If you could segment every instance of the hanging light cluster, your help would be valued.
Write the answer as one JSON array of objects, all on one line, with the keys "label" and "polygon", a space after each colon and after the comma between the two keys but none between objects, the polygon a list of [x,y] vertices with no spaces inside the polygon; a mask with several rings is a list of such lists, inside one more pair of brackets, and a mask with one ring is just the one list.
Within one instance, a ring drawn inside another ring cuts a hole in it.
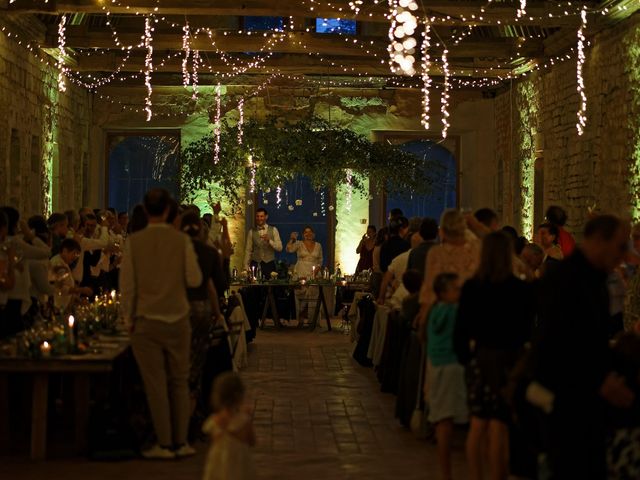
[{"label": "hanging light cluster", "polygon": [[191,81],[191,76],[189,72],[188,66],[189,58],[191,53],[190,42],[190,29],[188,23],[183,26],[183,35],[182,48],[184,52],[184,56],[182,60],[182,64],[183,84],[186,88],[190,85]]},{"label": "hanging light cluster", "polygon": [[584,7],[581,12],[581,25],[578,31],[578,40],[577,49],[578,53],[577,60],[577,91],[580,98],[580,106],[577,115],[577,123],[576,125],[579,136],[583,135],[587,120],[586,114],[587,104],[587,97],[585,92],[585,88],[583,74],[583,69],[585,61],[584,43],[586,39],[584,34],[587,23],[586,9]]},{"label": "hanging light cluster", "polygon": [[214,156],[213,160],[216,165],[219,161],[220,147],[221,125],[221,86],[219,82],[216,87],[216,108],[214,132],[215,139],[214,148]]},{"label": "hanging light cluster", "polygon": [[418,23],[416,16],[412,13],[418,9],[417,3],[413,0],[388,0],[390,12],[390,17],[391,23],[389,31],[389,42],[388,50],[390,57],[389,63],[392,73],[400,72],[410,76],[415,74],[415,51],[417,43],[413,36],[417,27]]},{"label": "hanging light cluster", "polygon": [[151,75],[153,68],[153,64],[152,60],[153,54],[152,37],[151,16],[146,16],[145,21],[144,46],[147,51],[145,59],[145,85],[147,90],[147,94],[145,100],[145,104],[146,120],[150,122],[152,115],[152,102],[151,98],[152,94]]},{"label": "hanging light cluster", "polygon": [[517,18],[521,18],[525,16],[526,14],[526,10],[527,0],[520,0],[520,6],[518,10],[517,11]]},{"label": "hanging light cluster", "polygon": [[423,40],[421,49],[422,61],[422,78],[423,84],[422,88],[423,100],[423,112],[421,118],[421,123],[426,130],[428,130],[430,126],[430,100],[429,95],[432,82],[430,75],[431,62],[429,53],[430,45],[430,31],[431,27],[429,22],[425,21],[425,30],[423,34]]},{"label": "hanging light cluster", "polygon": [[449,126],[449,108],[450,74],[447,54],[448,56],[448,51],[446,47],[442,54],[442,64],[444,79],[443,91],[441,97],[442,128],[442,138],[446,140]]},{"label": "hanging light cluster", "polygon": [[192,74],[191,74],[193,89],[192,99],[197,100],[198,94],[198,81],[199,83],[198,75],[198,71],[200,64],[200,55],[199,50],[194,50],[192,58],[193,61],[192,66]]},{"label": "hanging light cluster", "polygon": [[57,66],[59,71],[58,74],[58,87],[60,92],[66,92],[66,88],[65,77],[67,69],[66,70],[64,58],[66,55],[65,45],[66,43],[66,34],[65,30],[66,20],[66,16],[67,15],[63,14],[60,19],[58,27],[58,51]]}]

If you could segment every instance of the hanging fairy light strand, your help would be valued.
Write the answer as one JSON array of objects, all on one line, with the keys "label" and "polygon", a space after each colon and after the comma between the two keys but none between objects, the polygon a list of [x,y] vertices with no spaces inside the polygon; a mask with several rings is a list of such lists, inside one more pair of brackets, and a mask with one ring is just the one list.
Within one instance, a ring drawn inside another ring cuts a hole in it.
[{"label": "hanging fairy light strand", "polygon": [[151,98],[152,94],[151,75],[153,68],[153,64],[152,59],[153,55],[152,36],[151,16],[150,15],[145,18],[144,46],[147,51],[145,59],[145,85],[147,90],[147,94],[145,100],[145,104],[146,120],[150,122],[152,115],[152,102]]},{"label": "hanging fairy light strand", "polygon": [[219,161],[220,148],[221,126],[221,86],[218,81],[216,88],[216,108],[214,132],[215,139],[214,148],[214,156],[213,161],[216,165]]},{"label": "hanging fairy light strand", "polygon": [[583,73],[583,69],[585,61],[584,42],[585,44],[585,33],[587,22],[587,13],[584,7],[581,12],[581,25],[578,31],[577,58],[577,91],[580,98],[580,106],[577,115],[577,121],[576,125],[578,134],[579,136],[583,135],[587,120],[586,112],[587,106],[587,99],[584,82]]},{"label": "hanging fairy light strand", "polygon": [[183,35],[182,48],[184,52],[184,56],[182,60],[182,64],[183,84],[186,87],[190,85],[191,81],[191,76],[189,72],[188,67],[189,58],[191,54],[190,41],[190,32],[189,25],[187,22],[183,27]]},{"label": "hanging fairy light strand", "polygon": [[193,89],[192,98],[193,100],[197,100],[198,96],[198,84],[199,80],[198,75],[198,70],[200,66],[200,53],[198,49],[193,51],[192,59],[193,63],[192,64],[192,72],[191,76]]},{"label": "hanging fairy light strand", "polygon": [[448,51],[445,46],[441,58],[442,62],[442,66],[444,77],[443,91],[441,97],[442,128],[442,138],[446,139],[449,127],[449,108],[450,74],[448,60]]},{"label": "hanging fairy light strand", "polygon": [[58,74],[58,85],[59,91],[66,92],[66,84],[65,80],[66,70],[64,57],[66,56],[66,52],[65,48],[66,42],[66,16],[67,15],[63,14],[60,19],[58,27],[58,56],[57,60]]},{"label": "hanging fairy light strand", "polygon": [[430,32],[431,26],[427,19],[425,19],[425,30],[423,33],[423,40],[421,48],[422,60],[422,78],[423,84],[422,88],[423,100],[423,112],[421,118],[421,123],[426,131],[430,128],[430,98],[429,98],[432,81],[430,74],[431,62],[429,53],[430,45]]},{"label": "hanging fairy light strand", "polygon": [[242,145],[243,141],[243,136],[244,114],[244,97],[241,97],[238,103],[238,107],[239,117],[237,125],[238,130],[237,139],[239,145]]},{"label": "hanging fairy light strand", "polygon": [[526,14],[526,12],[527,0],[520,0],[520,6],[517,11],[517,18],[521,18],[525,16]]}]

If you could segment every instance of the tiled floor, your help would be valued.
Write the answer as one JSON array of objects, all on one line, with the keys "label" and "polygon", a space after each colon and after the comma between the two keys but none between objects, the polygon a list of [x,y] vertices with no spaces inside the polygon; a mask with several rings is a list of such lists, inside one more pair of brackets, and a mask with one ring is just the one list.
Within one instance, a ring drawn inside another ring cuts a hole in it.
[{"label": "tiled floor", "polygon": [[[393,416],[395,396],[381,393],[372,371],[361,367],[351,359],[348,337],[335,332],[310,332],[287,329],[283,331],[260,331],[250,350],[249,367],[242,372],[255,406],[255,424],[258,440],[254,458],[262,479],[378,479],[401,478],[405,480],[438,478],[435,462],[435,446],[417,439],[397,423]],[[206,445],[199,445],[200,452],[195,458],[171,463],[134,461],[119,463],[97,463],[79,459],[50,461],[44,464],[32,464],[25,460],[0,460],[0,479],[45,479],[50,480],[151,478],[155,480],[200,478]],[[455,478],[467,478],[460,445],[454,455]]]}]

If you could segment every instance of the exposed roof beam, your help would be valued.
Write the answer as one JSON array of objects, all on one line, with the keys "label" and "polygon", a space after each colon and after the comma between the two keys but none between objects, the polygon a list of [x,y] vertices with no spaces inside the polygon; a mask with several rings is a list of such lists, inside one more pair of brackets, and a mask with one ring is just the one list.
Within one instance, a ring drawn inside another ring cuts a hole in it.
[{"label": "exposed roof beam", "polygon": [[[277,72],[288,74],[304,75],[308,74],[325,75],[358,75],[391,76],[388,65],[373,58],[362,58],[346,57],[342,58],[330,57],[324,58],[322,62],[315,56],[287,54],[283,56],[268,59],[263,66],[246,70],[245,74],[261,74]],[[144,55],[133,55],[123,64],[124,54],[112,52],[112,53],[79,58],[78,63],[73,69],[84,73],[99,72],[109,73],[118,70],[123,73],[136,73],[144,70]],[[451,68],[456,74],[474,77],[489,77],[506,76],[511,70],[507,68],[498,68],[497,63],[468,61],[452,61]],[[213,69],[213,73],[234,73],[234,68],[217,58],[207,60],[200,69],[201,75],[209,72],[209,66]],[[158,72],[169,73],[167,72],[179,73],[182,69],[182,58],[173,58],[163,62],[155,62],[154,77]],[[442,75],[441,68],[435,64],[429,72],[433,75]],[[399,80],[405,80],[405,77],[398,77]],[[479,74],[474,73],[479,69]]]},{"label": "exposed roof beam", "polygon": [[[385,17],[388,11],[386,2],[363,6],[361,14],[355,16],[345,0],[336,0],[329,6],[323,2],[305,5],[298,0],[218,0],[214,2],[207,0],[163,0],[160,4],[155,0],[131,0],[124,4],[112,4],[105,0],[50,0],[46,3],[40,0],[17,0],[10,5],[7,0],[0,0],[0,9],[17,12],[32,13],[103,13],[107,10],[114,14],[155,13],[166,15],[186,15],[277,16],[344,18],[354,18],[358,20],[384,23],[388,21]],[[434,0],[427,3],[426,14],[451,18],[439,24],[448,25],[472,24],[483,25],[495,23],[529,25],[542,24],[547,27],[577,25],[580,18],[564,15],[565,7],[549,1],[530,2],[527,8],[527,15],[516,22],[516,11],[519,6],[515,3],[492,3],[482,14],[481,9],[487,5],[486,0]],[[588,7],[595,7],[597,2],[588,2]],[[466,18],[466,22],[461,21],[462,16]],[[421,8],[420,14],[425,15]],[[477,16],[472,20],[471,15]]]},{"label": "exposed roof beam", "polygon": [[[266,46],[269,37],[258,35],[231,34],[214,36],[215,47],[207,36],[203,35],[193,39],[190,48],[202,51],[216,51],[241,53],[267,51],[283,53],[316,53],[324,55],[336,55],[360,57],[369,57],[377,54],[379,58],[386,61],[387,55],[387,42],[378,38],[358,37],[359,46],[338,36],[296,32],[279,35]],[[539,56],[543,53],[543,42],[539,39],[507,38],[489,38],[481,40],[465,40],[451,50],[451,56],[475,58],[479,57],[500,58]],[[111,31],[87,31],[84,27],[68,26],[65,45],[69,48],[95,48],[121,50],[116,46]],[[182,36],[177,34],[166,34],[162,33],[153,35],[153,46],[155,50],[180,50],[182,46]],[[141,49],[141,32],[118,32],[118,37],[122,45],[132,45],[134,49]],[[49,30],[44,48],[53,48],[57,47],[57,27],[53,26]],[[436,54],[441,51],[441,47],[433,47],[432,52]]]}]

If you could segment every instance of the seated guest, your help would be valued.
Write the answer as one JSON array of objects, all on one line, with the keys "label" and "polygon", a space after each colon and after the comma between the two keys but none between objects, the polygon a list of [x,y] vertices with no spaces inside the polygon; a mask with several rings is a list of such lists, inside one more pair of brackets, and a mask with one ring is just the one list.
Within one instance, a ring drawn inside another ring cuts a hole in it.
[{"label": "seated guest", "polygon": [[559,246],[563,256],[565,257],[571,254],[575,248],[576,243],[572,235],[568,232],[564,228],[568,219],[567,213],[562,207],[556,206],[550,206],[547,210],[545,217],[547,222],[555,226],[557,230],[557,243]]},{"label": "seated guest", "polygon": [[105,231],[97,229],[98,222],[96,216],[92,213],[82,214],[76,238],[77,238],[81,247],[81,254],[72,270],[75,281],[82,286],[91,288],[96,295],[99,288],[98,276],[94,274],[92,268],[97,266],[101,257],[102,250],[108,247],[108,237]]},{"label": "seated guest", "polygon": [[562,260],[564,257],[562,251],[557,242],[558,238],[558,230],[556,226],[550,223],[543,223],[538,228],[538,241],[545,254],[544,262],[553,263]]},{"label": "seated guest", "polygon": [[380,248],[380,269],[383,273],[386,272],[388,267],[392,260],[400,254],[409,250],[410,246],[409,242],[405,238],[409,230],[409,223],[407,217],[400,217],[391,221],[389,228],[389,237]]},{"label": "seated guest", "polygon": [[68,230],[68,219],[63,213],[53,213],[48,217],[47,223],[52,236],[52,248],[51,246],[52,255],[55,255],[59,253],[60,245],[63,239],[67,238]]},{"label": "seated guest", "polygon": [[[323,256],[321,244],[315,241],[315,234],[311,226],[306,226],[303,231],[303,241],[297,241],[297,232],[292,232],[290,239],[286,247],[287,252],[297,254],[297,261],[294,267],[294,273],[299,278],[314,279],[314,273],[318,273],[323,263]],[[304,286],[295,290],[296,298],[298,305],[298,318],[300,327],[303,323],[303,319],[308,317],[308,309],[310,301],[317,301],[318,295],[318,287],[314,286]]]},{"label": "seated guest", "polygon": [[355,273],[357,273],[373,268],[373,251],[375,246],[376,234],[376,227],[373,225],[369,225],[366,231],[356,249],[356,254],[360,255],[360,256]]},{"label": "seated guest", "polygon": [[67,218],[69,232],[67,236],[72,237],[78,229],[80,221],[80,216],[78,212],[74,210],[67,210],[63,213]]}]

